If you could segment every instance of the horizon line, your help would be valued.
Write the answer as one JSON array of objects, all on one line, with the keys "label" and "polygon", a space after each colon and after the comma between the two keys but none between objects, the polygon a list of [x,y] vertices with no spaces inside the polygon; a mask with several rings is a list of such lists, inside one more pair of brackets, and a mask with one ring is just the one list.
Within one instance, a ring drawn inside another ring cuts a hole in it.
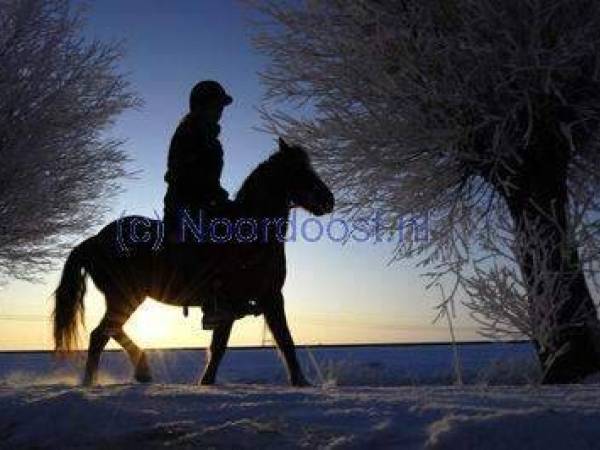
[{"label": "horizon line", "polygon": [[[327,344],[301,344],[295,345],[295,349],[318,348],[345,348],[368,347],[403,347],[426,346],[439,346],[452,345],[453,341],[426,341],[428,342],[374,343],[349,343]],[[532,342],[528,339],[516,339],[512,340],[457,340],[455,344],[462,345],[508,344],[523,344]],[[204,350],[209,346],[199,346],[197,347],[153,347],[142,349],[149,352],[168,351],[181,351]],[[249,350],[272,349],[278,349],[274,343],[267,345],[242,345],[228,346],[226,350]],[[44,349],[25,349],[23,350],[11,349],[9,350],[0,350],[0,354],[20,353],[27,354],[33,354],[54,353],[54,350]],[[125,350],[118,348],[106,348],[104,352],[120,352]],[[87,349],[78,349],[71,352],[76,353],[87,352]]]}]

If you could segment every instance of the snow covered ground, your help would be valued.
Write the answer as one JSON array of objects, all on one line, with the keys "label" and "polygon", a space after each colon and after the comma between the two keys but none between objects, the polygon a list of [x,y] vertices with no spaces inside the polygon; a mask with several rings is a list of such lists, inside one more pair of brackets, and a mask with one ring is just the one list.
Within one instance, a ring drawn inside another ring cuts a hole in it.
[{"label": "snow covered ground", "polygon": [[303,448],[504,449],[600,449],[600,387],[594,386],[540,388],[534,387],[351,387],[294,389],[280,386],[234,384],[208,388],[191,385],[157,384],[152,385],[115,384],[89,389],[60,385],[19,387],[4,385],[0,387],[0,448],[63,448],[98,449],[210,448],[271,449]]},{"label": "snow covered ground", "polygon": [[[364,386],[440,385],[453,384],[455,378],[451,346],[445,345],[415,345],[411,346],[343,347],[314,347],[297,349],[299,360],[308,378],[315,383]],[[529,384],[536,375],[537,367],[533,350],[529,344],[471,344],[458,346],[464,381],[473,384]],[[7,381],[14,383],[45,383],[60,380],[75,383],[82,374],[85,354],[71,361],[55,361],[50,353],[0,353],[0,382]],[[267,348],[263,349],[229,349],[224,358],[219,373],[219,381],[229,383],[284,384],[286,380],[285,370],[275,350]],[[163,383],[189,384],[197,381],[204,365],[205,352],[201,349],[193,350],[148,351],[149,358],[155,381]],[[101,364],[101,380],[105,383],[126,383],[131,381],[132,371],[124,351],[103,352]]]},{"label": "snow covered ground", "polygon": [[461,348],[465,377],[471,384],[464,387],[450,387],[439,384],[452,377],[448,347],[353,348],[312,350],[312,356],[300,349],[301,358],[318,387],[299,389],[286,387],[280,363],[272,350],[239,350],[230,352],[224,363],[219,386],[201,387],[195,384],[202,362],[201,351],[168,351],[150,353],[156,383],[142,386],[129,381],[130,371],[121,353],[109,352],[102,362],[102,386],[86,389],[78,386],[78,363],[56,363],[45,354],[5,354],[0,356],[0,448],[76,449],[235,448],[320,448],[493,449],[600,449],[600,385],[593,384],[563,387],[515,386],[489,386],[506,380],[523,382],[526,377],[515,377],[515,372],[529,372],[526,361],[533,355],[527,346],[475,346]]}]

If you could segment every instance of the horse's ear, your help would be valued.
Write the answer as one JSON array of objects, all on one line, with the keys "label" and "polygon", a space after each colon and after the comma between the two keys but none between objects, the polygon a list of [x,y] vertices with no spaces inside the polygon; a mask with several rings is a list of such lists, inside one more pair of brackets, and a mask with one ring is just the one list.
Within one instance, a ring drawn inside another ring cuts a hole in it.
[{"label": "horse's ear", "polygon": [[289,147],[289,146],[285,141],[283,138],[279,137],[278,141],[279,147],[279,151],[284,151],[288,149]]}]

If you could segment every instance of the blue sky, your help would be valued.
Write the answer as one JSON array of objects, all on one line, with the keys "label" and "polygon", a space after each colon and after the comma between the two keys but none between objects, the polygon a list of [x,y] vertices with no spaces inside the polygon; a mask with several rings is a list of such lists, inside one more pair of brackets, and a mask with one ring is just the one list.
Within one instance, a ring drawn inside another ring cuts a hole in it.
[{"label": "blue sky", "polygon": [[[162,201],[166,186],[163,181],[169,140],[178,122],[187,110],[188,93],[193,84],[202,79],[218,79],[235,100],[223,115],[221,140],[226,154],[222,185],[233,195],[249,172],[275,148],[275,138],[253,128],[261,124],[257,110],[264,92],[257,73],[269,62],[251,48],[247,13],[238,1],[213,1],[103,0],[90,3],[86,33],[104,39],[125,39],[127,53],[120,68],[128,73],[132,86],[146,102],[141,109],[124,113],[108,133],[126,140],[125,148],[134,160],[129,168],[141,171],[137,179],[124,182],[125,192],[114,200],[114,219],[123,212],[150,215],[162,210]],[[445,324],[432,326],[436,293],[427,293],[411,263],[386,265],[394,246],[382,243],[355,243],[346,245],[322,240],[314,243],[298,242],[287,244],[288,278],[284,291],[292,332],[299,343],[432,341],[449,339]],[[57,282],[58,272],[53,272],[36,285],[13,281],[0,292],[0,348],[47,348],[51,346],[48,317],[52,305],[48,299]],[[205,345],[210,335],[199,330],[200,314],[195,310],[187,320],[177,308],[161,306],[149,300],[134,316],[128,325],[134,339],[146,346]],[[263,320],[248,318],[235,325],[231,344],[252,345],[260,342]],[[93,290],[86,300],[88,332],[102,314],[103,304],[99,294]],[[462,313],[458,321],[458,335],[466,340],[476,337],[471,321]]]}]

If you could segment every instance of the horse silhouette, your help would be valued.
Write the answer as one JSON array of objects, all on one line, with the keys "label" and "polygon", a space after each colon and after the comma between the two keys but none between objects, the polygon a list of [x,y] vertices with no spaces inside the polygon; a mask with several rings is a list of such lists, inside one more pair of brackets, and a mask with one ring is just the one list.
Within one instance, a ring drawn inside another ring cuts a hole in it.
[{"label": "horse silhouette", "polygon": [[[101,353],[111,336],[125,349],[134,367],[136,380],[143,382],[152,381],[146,355],[124,332],[123,326],[137,308],[149,297],[170,305],[187,306],[202,306],[218,292],[220,298],[238,299],[239,317],[252,309],[263,314],[278,347],[285,358],[290,384],[299,386],[307,384],[297,360],[293,341],[286,320],[282,290],[286,275],[286,264],[283,238],[291,208],[298,206],[317,216],[331,212],[334,205],[333,194],[312,168],[308,155],[301,147],[288,145],[280,138],[279,149],[247,177],[233,202],[229,219],[238,219],[247,229],[238,236],[226,241],[184,245],[179,260],[169,256],[168,246],[157,246],[161,222],[139,216],[129,216],[110,223],[97,234],[76,246],[66,260],[59,285],[55,291],[54,334],[56,352],[69,353],[77,342],[77,328],[83,317],[86,274],[90,276],[96,286],[105,296],[106,311],[98,326],[91,332],[83,383],[87,385],[95,384]],[[208,360],[200,383],[214,384],[219,364],[225,352],[234,318],[218,325],[213,331]],[[265,225],[279,225],[279,231]]]}]

